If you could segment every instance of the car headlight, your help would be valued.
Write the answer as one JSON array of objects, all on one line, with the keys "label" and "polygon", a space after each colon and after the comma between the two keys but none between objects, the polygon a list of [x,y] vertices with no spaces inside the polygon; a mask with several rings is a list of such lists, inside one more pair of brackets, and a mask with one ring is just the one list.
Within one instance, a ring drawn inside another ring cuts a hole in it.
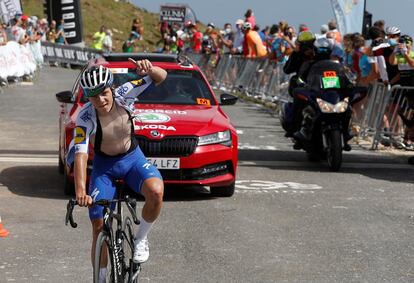
[{"label": "car headlight", "polygon": [[343,100],[344,101],[339,102],[336,104],[335,105],[325,101],[319,98],[317,98],[317,102],[322,113],[342,113],[346,111],[348,107],[349,98],[348,97]]},{"label": "car headlight", "polygon": [[226,131],[218,132],[216,133],[203,136],[200,136],[199,138],[198,145],[220,144],[222,144],[227,146],[231,146],[231,134],[230,130],[228,130]]}]

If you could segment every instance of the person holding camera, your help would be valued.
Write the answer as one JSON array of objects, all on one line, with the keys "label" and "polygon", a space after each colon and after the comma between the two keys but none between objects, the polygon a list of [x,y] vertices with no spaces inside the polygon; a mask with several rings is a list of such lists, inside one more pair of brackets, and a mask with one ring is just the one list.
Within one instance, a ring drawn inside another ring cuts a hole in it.
[{"label": "person holding camera", "polygon": [[[399,84],[403,86],[414,86],[414,52],[412,49],[413,44],[413,40],[411,36],[407,35],[403,35],[398,39],[398,44],[395,48],[389,59],[390,64],[394,65],[398,65],[398,69],[400,73],[400,77]],[[414,91],[410,90],[411,91],[406,91],[406,97],[408,104],[409,108],[414,108]]]},{"label": "person holding camera", "polygon": [[275,59],[277,62],[281,63],[285,63],[287,60],[288,56],[292,53],[295,48],[294,37],[294,32],[293,27],[289,26],[285,28],[281,37],[275,39],[272,44],[271,51],[271,59]]}]

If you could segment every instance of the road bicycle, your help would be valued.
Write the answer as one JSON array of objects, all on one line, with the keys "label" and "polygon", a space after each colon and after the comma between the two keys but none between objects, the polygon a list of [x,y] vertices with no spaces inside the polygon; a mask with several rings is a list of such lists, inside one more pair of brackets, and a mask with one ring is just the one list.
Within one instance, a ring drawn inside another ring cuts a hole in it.
[{"label": "road bicycle", "polygon": [[[138,282],[138,277],[141,270],[141,264],[133,262],[134,242],[134,230],[133,224],[139,225],[140,223],[136,215],[136,200],[127,195],[122,196],[123,189],[120,189],[118,199],[109,200],[103,199],[94,202],[94,205],[99,205],[104,207],[103,217],[104,221],[103,229],[99,234],[97,238],[94,261],[94,283],[99,283],[99,274],[101,266],[101,262],[107,261],[107,272],[105,282],[109,282],[113,283],[122,282],[134,283]],[[73,218],[73,210],[77,203],[76,199],[70,199],[67,205],[67,210],[65,222],[66,226],[69,222],[74,229],[77,225]],[[122,203],[125,203],[132,217],[133,223],[129,216],[124,216]],[[116,230],[113,229],[113,220],[116,220]],[[117,190],[121,185],[117,181]]]}]

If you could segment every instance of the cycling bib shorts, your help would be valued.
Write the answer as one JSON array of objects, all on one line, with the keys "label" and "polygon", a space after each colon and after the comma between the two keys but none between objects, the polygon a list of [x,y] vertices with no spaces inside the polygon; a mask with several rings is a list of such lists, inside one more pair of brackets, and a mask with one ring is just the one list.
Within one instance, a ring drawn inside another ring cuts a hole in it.
[{"label": "cycling bib shorts", "polygon": [[[89,194],[93,199],[95,201],[102,199],[114,199],[116,195],[116,189],[114,181],[120,179],[124,180],[131,189],[140,194],[142,183],[147,179],[155,177],[162,180],[161,175],[157,168],[152,165],[145,157],[139,147],[137,147],[132,151],[124,155],[112,157],[110,156],[104,156],[97,154],[94,155],[93,166],[89,188]],[[103,218],[103,206],[93,205],[89,210],[89,216],[91,220]]]}]

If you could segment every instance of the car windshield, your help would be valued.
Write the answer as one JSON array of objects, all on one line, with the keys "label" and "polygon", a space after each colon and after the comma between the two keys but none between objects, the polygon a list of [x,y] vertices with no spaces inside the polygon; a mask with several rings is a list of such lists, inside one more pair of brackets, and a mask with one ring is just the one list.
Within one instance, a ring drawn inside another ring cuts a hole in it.
[{"label": "car windshield", "polygon": [[[216,103],[206,83],[199,72],[190,70],[167,70],[168,74],[166,80],[158,86],[153,87],[138,97],[135,103],[146,104],[170,104],[193,105],[215,105]],[[129,69],[127,73],[114,73],[114,85],[117,87],[129,81],[136,80],[140,78],[134,69]]]}]

